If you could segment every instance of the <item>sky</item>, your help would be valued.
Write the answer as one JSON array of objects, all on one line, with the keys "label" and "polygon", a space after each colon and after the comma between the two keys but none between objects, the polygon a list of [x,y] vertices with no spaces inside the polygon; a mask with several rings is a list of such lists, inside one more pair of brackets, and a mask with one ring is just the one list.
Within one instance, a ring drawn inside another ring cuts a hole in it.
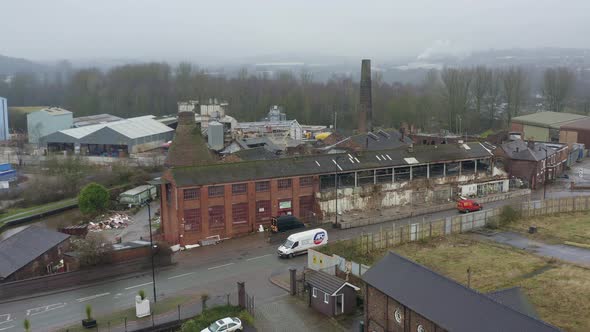
[{"label": "sky", "polygon": [[166,60],[214,59],[221,61],[272,55],[339,56],[354,57],[418,57],[422,59],[438,52],[461,53],[487,49],[553,47],[590,48],[589,0],[356,0],[208,0],[0,0],[0,54],[37,60],[116,58]]}]

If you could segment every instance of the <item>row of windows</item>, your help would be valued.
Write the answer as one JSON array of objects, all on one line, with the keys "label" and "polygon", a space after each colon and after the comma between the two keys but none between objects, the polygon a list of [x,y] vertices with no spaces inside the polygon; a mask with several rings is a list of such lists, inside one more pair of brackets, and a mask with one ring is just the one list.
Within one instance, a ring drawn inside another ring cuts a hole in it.
[{"label": "row of windows", "polygon": [[[201,231],[202,219],[200,208],[184,209],[184,227],[186,231]],[[225,228],[225,211],[222,205],[208,207],[208,223],[210,229],[218,229]],[[235,226],[248,223],[249,217],[249,206],[247,202],[232,204],[232,224]],[[262,223],[269,222],[272,216],[271,200],[262,200],[256,201],[255,208],[255,218],[258,223]],[[306,217],[312,212],[313,206],[313,196],[301,196],[299,199],[301,217]]]},{"label": "row of windows", "polygon": [[[190,189],[185,189],[183,193],[184,200],[198,200],[200,197],[200,188],[192,188]],[[208,186],[208,197],[220,197],[224,196],[225,188],[223,185],[218,186]],[[240,183],[238,184],[232,184],[232,195],[247,194],[248,183]],[[255,183],[255,188],[256,192],[266,192],[270,191],[270,181],[260,181]],[[278,181],[278,190],[284,190],[292,188],[292,179],[282,179]],[[313,184],[313,177],[302,177],[300,180],[300,187],[311,187]]]},{"label": "row of windows", "polygon": [[[329,295],[326,293],[324,293],[324,303],[329,304]],[[312,296],[315,298],[317,298],[317,290],[318,292],[317,288],[314,287],[312,290]]]}]

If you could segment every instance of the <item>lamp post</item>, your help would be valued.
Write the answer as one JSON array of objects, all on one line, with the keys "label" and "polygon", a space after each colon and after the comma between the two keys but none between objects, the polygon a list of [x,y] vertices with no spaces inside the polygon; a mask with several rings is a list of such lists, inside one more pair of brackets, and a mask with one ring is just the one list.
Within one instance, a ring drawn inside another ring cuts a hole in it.
[{"label": "lamp post", "polygon": [[545,163],[544,161],[545,166],[543,171],[544,173],[543,193],[543,198],[545,201],[546,197],[546,190],[547,174],[548,164],[549,162],[548,157],[548,153],[547,148],[540,147],[545,151]]},{"label": "lamp post", "polygon": [[337,168],[334,174],[335,180],[335,219],[334,228],[338,228],[338,190],[339,186],[338,175],[338,169],[342,170],[340,166],[337,161],[344,156],[339,156],[332,160],[333,161]]},{"label": "lamp post", "polygon": [[153,239],[151,221],[151,208],[150,206],[151,200],[147,200],[145,204],[147,205],[148,211],[148,221],[150,237],[150,253],[151,259],[152,279],[153,289],[154,301],[156,304],[157,300],[156,286],[155,277],[154,256],[154,252]]}]

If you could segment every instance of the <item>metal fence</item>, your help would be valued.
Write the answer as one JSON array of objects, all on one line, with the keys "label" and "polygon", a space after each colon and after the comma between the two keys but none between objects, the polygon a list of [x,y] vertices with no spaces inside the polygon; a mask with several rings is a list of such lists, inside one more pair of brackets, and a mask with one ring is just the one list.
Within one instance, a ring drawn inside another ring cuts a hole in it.
[{"label": "metal fence", "polygon": [[[174,304],[172,299],[168,300],[164,299],[160,301],[155,305],[151,302],[152,308],[152,313],[149,317],[139,318],[135,317],[135,308],[134,306],[124,311],[118,315],[109,315],[108,318],[100,318],[100,314],[97,314],[97,326],[87,331],[113,332],[166,331],[177,331],[184,321],[188,320],[202,313],[203,309],[203,304],[199,295],[193,298],[187,299],[181,304]],[[218,306],[231,305],[238,306],[238,292],[231,292],[233,293],[220,294],[210,297],[206,302],[206,308],[209,309]],[[250,314],[255,315],[254,297],[246,294],[245,298],[246,302],[246,309]],[[56,330],[65,332],[82,330],[80,326],[71,326],[68,328],[63,328]],[[80,306],[80,322],[84,317],[84,306]]]}]

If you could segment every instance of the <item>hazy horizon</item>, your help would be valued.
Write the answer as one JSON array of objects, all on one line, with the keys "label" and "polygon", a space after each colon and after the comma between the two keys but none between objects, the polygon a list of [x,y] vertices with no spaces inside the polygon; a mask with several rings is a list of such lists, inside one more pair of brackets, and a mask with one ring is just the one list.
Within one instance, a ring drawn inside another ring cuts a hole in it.
[{"label": "hazy horizon", "polygon": [[590,8],[590,2],[581,0],[562,2],[551,0],[499,0],[487,3],[464,0],[428,0],[412,2],[379,0],[366,3],[359,1],[320,1],[303,0],[292,2],[263,0],[254,2],[221,0],[213,2],[181,0],[167,2],[152,0],[106,0],[89,3],[72,0],[53,1],[31,0],[6,3],[2,6],[4,15],[0,23],[1,39],[0,54],[40,61],[63,59],[116,59],[161,60],[210,59],[222,62],[270,55],[366,57],[375,58],[413,57],[427,59],[429,55],[441,53],[460,54],[489,49],[552,47],[586,48],[590,46],[586,36],[590,29],[586,14]]}]

